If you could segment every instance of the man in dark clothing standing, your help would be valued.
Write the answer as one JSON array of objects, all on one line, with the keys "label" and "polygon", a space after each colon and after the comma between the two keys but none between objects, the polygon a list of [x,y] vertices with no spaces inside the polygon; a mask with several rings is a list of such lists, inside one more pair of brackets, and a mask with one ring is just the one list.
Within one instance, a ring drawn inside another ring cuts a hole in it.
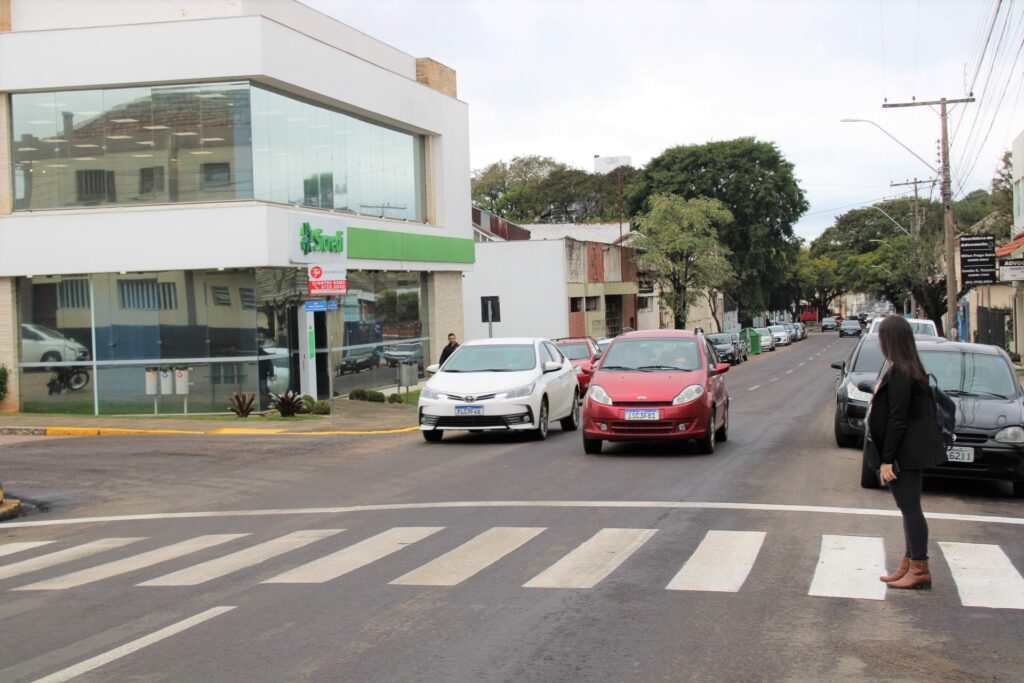
[{"label": "man in dark clothing standing", "polygon": [[448,338],[448,343],[442,350],[439,363],[443,365],[448,358],[459,346],[456,340],[456,335],[453,333],[449,333]]}]

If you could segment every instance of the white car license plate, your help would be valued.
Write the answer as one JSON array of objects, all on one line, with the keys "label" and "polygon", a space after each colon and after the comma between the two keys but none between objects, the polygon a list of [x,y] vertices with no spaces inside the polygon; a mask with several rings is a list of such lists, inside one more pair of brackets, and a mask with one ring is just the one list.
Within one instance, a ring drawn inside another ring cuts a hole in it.
[{"label": "white car license plate", "polygon": [[638,410],[625,410],[625,420],[659,420],[659,411],[655,409],[640,409]]},{"label": "white car license plate", "polygon": [[951,462],[957,462],[974,463],[974,449],[970,447],[962,447],[952,446],[947,451],[947,460]]},{"label": "white car license plate", "polygon": [[455,406],[455,414],[458,416],[484,416],[484,410],[483,406]]}]

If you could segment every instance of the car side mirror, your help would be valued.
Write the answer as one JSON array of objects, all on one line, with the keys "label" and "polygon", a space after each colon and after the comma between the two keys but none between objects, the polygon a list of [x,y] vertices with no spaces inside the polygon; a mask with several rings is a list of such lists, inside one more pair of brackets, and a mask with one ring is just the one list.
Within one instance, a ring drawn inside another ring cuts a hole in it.
[{"label": "car side mirror", "polygon": [[839,360],[841,361],[835,361],[831,363],[830,367],[839,370],[840,372],[845,371],[845,361]]},{"label": "car side mirror", "polygon": [[714,366],[713,371],[714,369],[714,374],[721,374],[727,372],[731,368],[730,364],[726,363],[719,363]]},{"label": "car side mirror", "polygon": [[592,363],[588,362],[581,363],[581,371],[585,374],[592,374],[594,367]]},{"label": "car side mirror", "polygon": [[861,391],[870,394],[874,394],[874,385],[872,381],[868,380],[864,380],[857,384],[857,388]]},{"label": "car side mirror", "polygon": [[429,374],[436,374],[439,370],[441,365],[437,364],[432,364],[426,368],[426,372]]},{"label": "car side mirror", "polygon": [[562,369],[562,365],[563,364],[551,361],[543,363],[542,369],[544,373],[556,372]]}]

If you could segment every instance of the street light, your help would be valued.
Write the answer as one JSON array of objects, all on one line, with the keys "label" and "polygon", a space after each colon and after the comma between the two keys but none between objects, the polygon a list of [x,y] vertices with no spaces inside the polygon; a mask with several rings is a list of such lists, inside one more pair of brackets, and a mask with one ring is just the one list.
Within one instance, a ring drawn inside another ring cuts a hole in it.
[{"label": "street light", "polygon": [[907,235],[913,237],[913,234],[907,230],[891,216],[889,214],[879,207],[874,205],[872,205],[867,208],[872,208],[879,211],[884,215],[895,225]]},{"label": "street light", "polygon": [[844,123],[857,122],[867,123],[874,126],[902,147],[925,165],[931,170],[938,175],[941,173],[916,153],[874,121],[863,119],[842,119],[839,121]]},{"label": "street light", "polygon": [[895,277],[895,274],[891,271],[885,267],[878,264],[872,264],[871,267],[873,268],[880,269],[884,270],[892,276]]}]

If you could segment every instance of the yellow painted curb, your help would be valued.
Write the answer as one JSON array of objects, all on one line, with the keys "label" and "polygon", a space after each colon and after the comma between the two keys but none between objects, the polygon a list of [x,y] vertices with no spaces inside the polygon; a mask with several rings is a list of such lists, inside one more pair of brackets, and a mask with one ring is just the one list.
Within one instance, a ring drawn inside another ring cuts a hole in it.
[{"label": "yellow painted curb", "polygon": [[206,432],[193,430],[172,430],[150,429],[109,428],[97,428],[98,435],[104,436],[115,435],[201,435]]},{"label": "yellow painted curb", "polygon": [[290,432],[284,429],[236,428],[223,428],[206,431],[114,428],[56,427],[45,428],[45,436],[115,436],[138,435],[267,435],[302,436],[359,435],[381,435],[407,433],[420,430],[415,426],[402,428],[383,430],[353,430]]},{"label": "yellow painted curb", "polygon": [[281,429],[271,429],[249,428],[222,428],[205,432],[206,434],[229,435],[249,435],[272,434],[278,434],[287,430]]},{"label": "yellow painted curb", "polygon": [[20,514],[21,508],[21,503],[18,499],[6,498],[0,504],[0,521],[14,518]]},{"label": "yellow painted curb", "polygon": [[51,427],[45,429],[45,436],[97,436],[99,432],[96,428],[61,427],[60,427]]},{"label": "yellow painted curb", "polygon": [[321,431],[299,432],[289,432],[285,435],[298,436],[316,436],[339,435],[377,435],[392,434],[407,433],[420,430],[418,426],[387,430],[355,431]]}]

